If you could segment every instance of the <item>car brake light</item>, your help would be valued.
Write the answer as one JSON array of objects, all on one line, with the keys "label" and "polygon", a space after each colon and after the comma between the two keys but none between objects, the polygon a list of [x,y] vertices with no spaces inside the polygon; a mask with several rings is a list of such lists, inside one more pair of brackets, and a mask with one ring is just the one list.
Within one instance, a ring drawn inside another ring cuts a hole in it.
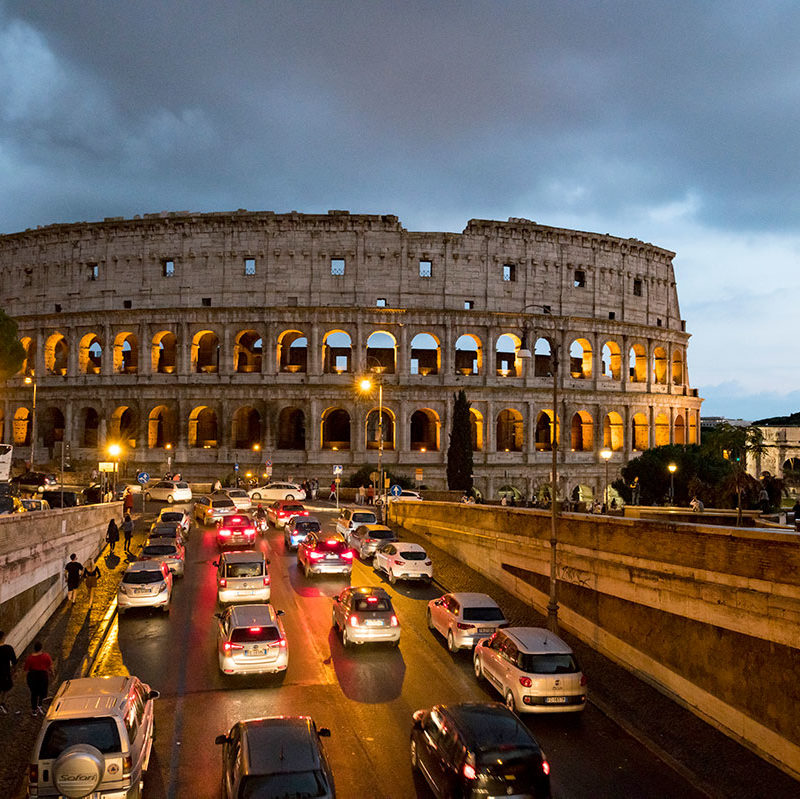
[{"label": "car brake light", "polygon": [[218,586],[223,588],[227,586],[227,579],[225,578],[220,578],[218,582]]},{"label": "car brake light", "polygon": [[228,537],[231,535],[231,531],[229,529],[225,528],[221,528],[219,531],[219,535],[222,537]]},{"label": "car brake light", "polygon": [[233,517],[232,519],[232,523],[241,523],[242,521],[243,520],[239,517]]},{"label": "car brake light", "polygon": [[519,683],[524,687],[528,688],[532,686],[532,679],[526,676],[522,676],[520,677],[519,678]]},{"label": "car brake light", "polygon": [[229,652],[235,650],[239,650],[243,649],[242,645],[234,643],[227,641],[223,643],[223,648],[225,652]]},{"label": "car brake light", "polygon": [[29,784],[33,785],[38,784],[38,764],[32,763],[29,766],[29,774],[28,776]]},{"label": "car brake light", "polygon": [[350,625],[353,626],[359,626],[359,620],[357,616],[355,615],[351,615],[349,621]]},{"label": "car brake light", "polygon": [[286,639],[282,637],[279,641],[278,643],[279,643],[280,648],[285,648],[287,647],[287,643]]},{"label": "car brake light", "polygon": [[269,586],[270,584],[270,579],[269,575],[265,575],[267,576],[264,576],[263,581],[264,586]]},{"label": "car brake light", "polygon": [[459,622],[456,624],[457,628],[461,630],[466,630],[471,629],[475,626],[472,624],[470,624]]},{"label": "car brake light", "polygon": [[324,557],[323,553],[315,551],[311,551],[308,556],[312,559],[317,560],[323,557]]},{"label": "car brake light", "polygon": [[262,630],[262,628],[258,626],[253,626],[248,629],[252,633],[260,633]]},{"label": "car brake light", "polygon": [[581,675],[580,684],[582,686],[586,686],[587,684],[587,679],[585,675],[583,674]]},{"label": "car brake light", "polygon": [[132,769],[132,756],[129,754],[124,756],[123,761],[123,776],[129,776]]},{"label": "car brake light", "polygon": [[353,552],[349,550],[342,553],[342,557],[346,559],[351,560],[353,559]]},{"label": "car brake light", "polygon": [[365,543],[369,543],[368,544],[377,542],[376,541],[376,539],[369,538],[365,538]]},{"label": "car brake light", "polygon": [[548,761],[543,759],[542,762],[542,770],[545,775],[549,775],[550,773],[550,766]]},{"label": "car brake light", "polygon": [[367,603],[372,604],[376,603],[378,602],[378,598],[374,596],[371,596],[367,597]]},{"label": "car brake light", "polygon": [[395,627],[399,626],[399,623],[397,617],[393,614],[391,617],[390,626]]},{"label": "car brake light", "polygon": [[469,763],[464,763],[462,771],[464,777],[469,780],[474,780],[476,777],[476,772],[474,766]]},{"label": "car brake light", "polygon": [[256,531],[255,528],[247,528],[245,531],[246,534],[251,536],[255,536]]},{"label": "car brake light", "polygon": [[432,561],[430,560],[426,560],[425,563],[426,566],[428,566],[432,565]]}]

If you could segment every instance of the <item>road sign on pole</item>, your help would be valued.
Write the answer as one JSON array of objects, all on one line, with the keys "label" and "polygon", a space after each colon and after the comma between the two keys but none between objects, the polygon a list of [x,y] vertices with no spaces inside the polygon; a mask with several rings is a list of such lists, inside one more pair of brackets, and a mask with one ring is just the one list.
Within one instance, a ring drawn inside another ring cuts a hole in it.
[{"label": "road sign on pole", "polygon": [[140,472],[137,477],[137,481],[142,485],[146,485],[149,481],[150,477],[149,473],[145,472]]},{"label": "road sign on pole", "polygon": [[343,469],[342,465],[333,465],[333,474],[336,476],[341,476],[343,471]]},{"label": "road sign on pole", "polygon": [[402,489],[399,485],[395,484],[390,487],[389,492],[391,496],[395,497],[399,497],[402,493]]}]

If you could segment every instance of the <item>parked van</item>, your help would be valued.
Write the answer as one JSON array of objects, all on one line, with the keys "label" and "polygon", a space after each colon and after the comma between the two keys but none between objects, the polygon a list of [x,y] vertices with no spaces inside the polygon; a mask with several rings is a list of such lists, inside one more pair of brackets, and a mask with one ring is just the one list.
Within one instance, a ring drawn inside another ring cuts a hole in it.
[{"label": "parked van", "polygon": [[141,799],[143,792],[143,776],[148,766],[154,738],[153,700],[160,695],[134,676],[85,678],[65,681],[58,690],[47,713],[33,749],[28,781],[28,796],[33,797],[91,797],[95,799]]}]

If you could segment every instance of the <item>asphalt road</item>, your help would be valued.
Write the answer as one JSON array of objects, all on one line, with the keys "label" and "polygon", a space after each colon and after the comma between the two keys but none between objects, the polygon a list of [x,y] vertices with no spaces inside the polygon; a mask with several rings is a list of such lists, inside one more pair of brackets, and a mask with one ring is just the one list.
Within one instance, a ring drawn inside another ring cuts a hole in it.
[{"label": "asphalt road", "polygon": [[[162,693],[156,704],[156,743],[145,785],[148,799],[220,797],[220,752],[213,739],[240,719],[279,714],[308,714],[333,733],[325,742],[340,797],[428,797],[427,787],[410,771],[408,745],[411,713],[437,703],[499,700],[486,683],[475,679],[469,653],[449,654],[443,641],[429,632],[425,619],[426,602],[442,593],[437,586],[391,585],[364,563],[356,562],[351,579],[352,585],[382,585],[391,595],[403,629],[399,649],[374,644],[345,651],[331,627],[331,597],[347,584],[346,577],[305,578],[297,568],[295,555],[284,550],[282,532],[273,530],[257,543],[271,559],[272,603],[283,611],[289,647],[289,668],[282,676],[232,677],[219,672],[216,653],[215,532],[194,527],[187,548],[186,576],[176,581],[171,614],[131,610],[120,622],[102,659],[105,672],[128,670]],[[676,797],[683,799],[705,796],[590,704],[581,716],[525,717],[550,761],[554,797],[578,799]],[[315,514],[332,530],[334,515],[319,509]]]}]

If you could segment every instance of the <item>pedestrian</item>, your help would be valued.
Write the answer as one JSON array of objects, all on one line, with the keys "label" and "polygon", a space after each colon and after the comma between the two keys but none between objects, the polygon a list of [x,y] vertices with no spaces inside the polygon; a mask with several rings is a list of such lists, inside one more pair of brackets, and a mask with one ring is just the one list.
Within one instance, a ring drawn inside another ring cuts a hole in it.
[{"label": "pedestrian", "polygon": [[12,646],[5,643],[5,632],[0,630],[0,712],[7,714],[8,710],[6,703],[7,696],[13,687],[13,669],[17,662],[16,654]]},{"label": "pedestrian", "polygon": [[128,514],[132,512],[133,506],[133,496],[132,492],[129,487],[125,492],[123,500],[123,509],[124,513]]},{"label": "pedestrian", "polygon": [[800,498],[798,498],[795,503],[792,509],[793,517],[795,522],[800,521]]},{"label": "pedestrian", "polygon": [[26,678],[31,697],[31,715],[36,717],[37,713],[44,716],[43,704],[48,692],[49,679],[53,674],[53,664],[51,656],[43,650],[43,644],[37,640],[34,644],[32,654],[26,659],[23,667],[26,674]]},{"label": "pedestrian", "polygon": [[95,564],[92,558],[89,558],[84,565],[83,574],[82,574],[84,582],[88,590],[89,602],[89,608],[93,606],[94,593],[100,577],[100,570]]},{"label": "pedestrian", "polygon": [[116,544],[119,540],[119,530],[117,526],[116,521],[112,518],[109,522],[106,535],[106,540],[109,545],[109,552],[113,555]]},{"label": "pedestrian", "polygon": [[367,489],[366,493],[367,499],[367,505],[374,505],[375,495],[375,489],[374,484],[371,483]]},{"label": "pedestrian", "polygon": [[73,552],[70,556],[70,560],[65,567],[65,578],[67,583],[68,599],[74,606],[76,599],[76,591],[80,584],[83,568],[77,560],[77,554]]},{"label": "pedestrian", "polygon": [[770,504],[769,495],[765,487],[762,486],[759,497],[759,502],[761,507],[762,513],[767,514],[770,509]]},{"label": "pedestrian", "polygon": [[319,482],[317,478],[313,478],[312,481],[311,492],[312,490],[312,501],[315,501],[317,499],[317,495],[319,488]]},{"label": "pedestrian", "polygon": [[216,492],[221,491],[222,487],[221,481],[218,478],[214,483],[213,487],[213,491]]},{"label": "pedestrian", "polygon": [[359,486],[358,493],[357,504],[364,505],[366,501],[366,489],[363,484]]},{"label": "pedestrian", "polygon": [[123,534],[124,540],[124,551],[130,553],[131,549],[131,540],[133,529],[133,522],[129,513],[126,513],[122,524],[120,528]]},{"label": "pedestrian", "polygon": [[336,499],[336,482],[332,481],[330,488],[329,501],[335,501]]}]

